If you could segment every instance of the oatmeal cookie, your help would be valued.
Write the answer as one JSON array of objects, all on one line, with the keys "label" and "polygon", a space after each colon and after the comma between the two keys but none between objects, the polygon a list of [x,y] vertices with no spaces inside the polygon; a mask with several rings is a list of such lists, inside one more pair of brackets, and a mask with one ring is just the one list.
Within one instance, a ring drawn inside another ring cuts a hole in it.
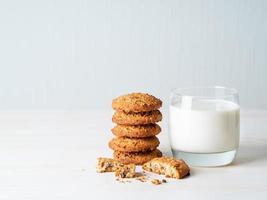
[{"label": "oatmeal cookie", "polygon": [[109,143],[109,147],[114,150],[116,151],[129,152],[140,152],[151,151],[157,148],[160,142],[159,141],[157,137],[153,136],[152,137],[144,138],[135,138],[119,137],[113,138]]},{"label": "oatmeal cookie", "polygon": [[159,157],[163,156],[162,155],[161,151],[157,149],[154,149],[156,150],[145,152],[126,152],[114,151],[113,155],[114,159],[120,161],[121,163],[128,164],[132,163],[137,165],[141,165],[149,161],[154,158]]},{"label": "oatmeal cookie", "polygon": [[158,122],[162,120],[162,115],[160,111],[158,110],[152,110],[154,111],[136,113],[130,112],[132,113],[127,113],[119,111],[114,113],[112,120],[115,123],[125,125],[141,125],[154,123]]},{"label": "oatmeal cookie", "polygon": [[129,94],[117,97],[118,98],[113,99],[112,104],[112,108],[117,111],[132,112],[146,112],[159,109],[162,105],[162,101],[159,99],[153,96],[146,93],[133,93]]},{"label": "oatmeal cookie", "polygon": [[134,178],[136,174],[135,170],[136,168],[135,164],[125,164],[127,165],[123,165],[123,166],[118,168],[115,172],[115,176],[121,178]]},{"label": "oatmeal cookie", "polygon": [[106,172],[115,172],[119,167],[123,165],[123,164],[116,160],[109,158],[105,158],[101,157],[97,159],[97,167],[96,165],[97,172],[101,173]]},{"label": "oatmeal cookie", "polygon": [[155,124],[148,124],[146,125],[118,125],[116,126],[111,130],[113,134],[119,137],[140,138],[155,136],[161,132],[161,129],[159,125]]},{"label": "oatmeal cookie", "polygon": [[188,166],[183,160],[179,160],[171,157],[163,157],[159,158],[155,158],[148,162],[144,164],[143,165],[142,167],[144,170],[159,174],[164,175],[167,177],[172,178],[180,179],[185,177],[185,176],[189,174],[190,170]]}]

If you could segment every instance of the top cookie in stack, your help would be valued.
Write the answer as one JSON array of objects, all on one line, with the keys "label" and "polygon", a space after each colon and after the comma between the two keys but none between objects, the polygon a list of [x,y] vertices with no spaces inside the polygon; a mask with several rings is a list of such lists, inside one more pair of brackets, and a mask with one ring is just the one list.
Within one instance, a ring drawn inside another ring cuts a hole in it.
[{"label": "top cookie in stack", "polygon": [[109,147],[114,150],[113,158],[125,164],[133,163],[134,164],[142,164],[156,157],[162,156],[162,154],[157,148],[159,144],[159,140],[155,135],[159,134],[161,130],[160,126],[156,124],[158,122],[162,120],[162,113],[158,110],[162,105],[162,101],[151,95],[143,93],[133,93],[124,95],[117,98],[112,101],[112,106],[115,111],[113,116],[112,121],[117,124],[112,130],[112,132],[116,137],[112,139],[109,143]]}]

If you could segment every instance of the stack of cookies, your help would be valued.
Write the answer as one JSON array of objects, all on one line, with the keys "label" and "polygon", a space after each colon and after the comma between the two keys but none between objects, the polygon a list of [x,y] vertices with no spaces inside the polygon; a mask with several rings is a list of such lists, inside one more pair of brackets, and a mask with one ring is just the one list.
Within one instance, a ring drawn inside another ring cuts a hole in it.
[{"label": "stack of cookies", "polygon": [[116,137],[112,139],[109,143],[109,147],[114,150],[113,157],[122,163],[127,164],[134,163],[132,164],[140,165],[154,158],[163,156],[162,155],[161,151],[156,148],[159,146],[159,139],[155,136],[161,132],[161,128],[156,123],[162,120],[162,113],[158,110],[162,105],[162,101],[151,95],[143,93],[132,93],[127,95],[121,96],[117,98],[112,101],[112,106],[115,111],[113,116],[112,121],[117,124],[112,130],[112,132]]}]

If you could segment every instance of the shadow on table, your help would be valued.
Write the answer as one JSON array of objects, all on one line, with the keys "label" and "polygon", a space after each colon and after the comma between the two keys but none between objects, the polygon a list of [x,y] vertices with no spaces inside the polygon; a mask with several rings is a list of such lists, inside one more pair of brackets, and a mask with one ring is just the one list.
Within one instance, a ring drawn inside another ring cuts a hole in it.
[{"label": "shadow on table", "polygon": [[233,165],[239,165],[251,163],[256,162],[261,162],[265,160],[267,160],[267,138],[262,138],[264,139],[259,139],[255,141],[255,139],[247,140],[246,143],[241,143],[239,148],[237,156],[235,160],[232,164]]}]

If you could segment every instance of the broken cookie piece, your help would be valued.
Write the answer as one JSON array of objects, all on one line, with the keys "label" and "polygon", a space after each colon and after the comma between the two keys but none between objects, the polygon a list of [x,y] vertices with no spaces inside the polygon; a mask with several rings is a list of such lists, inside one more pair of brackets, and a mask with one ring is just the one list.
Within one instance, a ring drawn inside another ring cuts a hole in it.
[{"label": "broken cookie piece", "polygon": [[166,177],[179,179],[183,178],[187,175],[188,175],[190,170],[188,166],[183,160],[179,160],[171,157],[163,157],[159,158],[155,158],[148,162],[144,164],[143,164],[142,168],[147,171],[155,173],[162,175],[165,175]]},{"label": "broken cookie piece", "polygon": [[115,171],[115,176],[121,178],[134,178],[136,173],[135,174],[135,170],[136,166],[133,164],[129,164],[127,165],[123,165],[118,167]]},{"label": "broken cookie piece", "polygon": [[97,172],[101,173],[106,172],[114,172],[121,166],[122,166],[124,165],[119,162],[113,159],[109,158],[103,158],[101,157],[97,159],[98,163],[97,161],[97,168],[96,166]]},{"label": "broken cookie piece", "polygon": [[125,165],[116,160],[109,158],[101,158],[101,157],[97,159],[97,172],[101,173],[106,172],[115,172],[115,176],[119,178],[131,178],[135,177],[136,172],[135,171],[136,166],[133,164],[129,164]]}]

